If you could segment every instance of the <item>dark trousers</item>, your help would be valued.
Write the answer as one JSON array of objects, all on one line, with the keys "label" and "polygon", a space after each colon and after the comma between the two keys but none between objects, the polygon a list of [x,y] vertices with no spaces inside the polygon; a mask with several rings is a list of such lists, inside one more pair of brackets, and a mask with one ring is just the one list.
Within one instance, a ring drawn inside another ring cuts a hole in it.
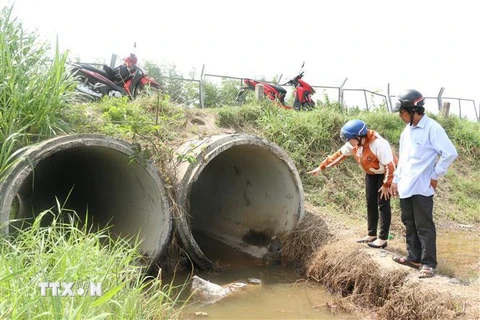
[{"label": "dark trousers", "polygon": [[433,220],[433,196],[428,197],[420,195],[414,195],[414,196],[400,200],[401,216],[402,221],[406,228],[406,242],[408,257],[411,261],[418,262],[433,268],[437,267],[436,246],[436,229]]},{"label": "dark trousers", "polygon": [[368,226],[368,236],[377,236],[377,227],[380,220],[380,231],[377,237],[383,240],[387,240],[388,238],[391,221],[391,211],[390,200],[380,199],[380,194],[378,191],[383,184],[384,175],[379,174],[371,175],[366,174],[365,177],[367,210]]}]

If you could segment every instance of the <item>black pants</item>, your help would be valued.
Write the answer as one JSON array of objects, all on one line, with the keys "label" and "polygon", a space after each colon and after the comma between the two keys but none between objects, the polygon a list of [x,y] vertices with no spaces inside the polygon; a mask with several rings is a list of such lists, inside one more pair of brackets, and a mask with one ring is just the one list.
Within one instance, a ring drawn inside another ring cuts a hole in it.
[{"label": "black pants", "polygon": [[433,196],[428,197],[420,195],[414,195],[414,196],[400,200],[401,216],[402,221],[406,228],[406,242],[408,257],[411,261],[418,262],[433,268],[437,267],[436,246],[436,229],[433,220]]},{"label": "black pants", "polygon": [[378,239],[387,240],[388,238],[391,221],[391,212],[390,199],[386,200],[384,198],[380,199],[380,194],[378,191],[383,184],[384,175],[382,174],[370,175],[366,174],[365,177],[367,210],[368,226],[368,236],[377,236],[377,228],[379,220],[380,222],[380,231],[378,235]]}]

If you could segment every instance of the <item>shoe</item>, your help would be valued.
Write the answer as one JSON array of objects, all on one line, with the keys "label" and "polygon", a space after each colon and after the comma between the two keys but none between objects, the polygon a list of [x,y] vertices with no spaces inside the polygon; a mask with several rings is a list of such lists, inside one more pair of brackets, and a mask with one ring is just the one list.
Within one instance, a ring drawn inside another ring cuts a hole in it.
[{"label": "shoe", "polygon": [[406,257],[400,257],[396,256],[398,257],[393,257],[393,261],[395,262],[418,270],[422,266],[420,263],[411,261]]},{"label": "shoe", "polygon": [[380,245],[373,242],[367,243],[368,246],[372,248],[380,248],[382,249],[387,247],[387,243],[386,241],[382,244],[380,244]]},{"label": "shoe", "polygon": [[418,278],[430,278],[434,276],[435,274],[435,269],[426,265],[423,265],[420,270]]},{"label": "shoe", "polygon": [[374,241],[378,238],[373,236],[366,236],[366,237],[356,240],[357,243],[369,243]]}]

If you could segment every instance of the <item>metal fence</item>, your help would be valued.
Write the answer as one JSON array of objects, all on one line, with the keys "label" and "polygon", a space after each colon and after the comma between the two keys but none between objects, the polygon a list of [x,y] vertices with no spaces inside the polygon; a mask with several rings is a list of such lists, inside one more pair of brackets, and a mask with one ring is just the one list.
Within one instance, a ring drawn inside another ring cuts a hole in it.
[{"label": "metal fence", "polygon": [[[387,93],[385,94],[362,88],[345,88],[346,78],[341,86],[312,85],[316,92],[313,98],[319,102],[326,100],[339,103],[346,111],[352,108],[356,108],[369,111],[378,108],[385,108],[390,111],[392,110],[392,100],[395,96],[390,93],[390,84],[387,85]],[[200,107],[219,107],[225,105],[231,105],[235,100],[234,98],[243,85],[242,80],[245,78],[210,74],[203,74],[200,81],[199,85],[204,87],[212,84],[223,89],[220,95],[213,96],[206,92],[204,104],[200,103]],[[427,111],[437,114],[442,110],[444,103],[448,102],[450,105],[450,114],[454,114],[460,117],[472,120],[480,121],[480,108],[473,99],[453,97],[444,97],[443,94],[445,88],[441,87],[437,96],[425,96],[425,107]],[[292,92],[292,88],[286,87],[287,91],[287,102]],[[276,82],[261,80],[273,84],[279,84]],[[224,86],[228,81],[228,86]]]},{"label": "metal fence", "polygon": [[[178,77],[172,77],[160,76],[159,82],[162,86],[164,93],[168,94],[172,102],[190,107],[198,107],[202,108],[235,105],[237,94],[243,86],[243,77],[210,74],[204,73],[205,67],[204,65],[199,79],[189,79]],[[339,103],[345,111],[354,108],[368,111],[379,108],[385,108],[391,112],[392,100],[395,96],[390,94],[390,84],[387,85],[387,92],[383,93],[369,90],[364,88],[346,88],[345,85],[348,79],[347,77],[340,86],[312,85],[316,92],[313,98],[319,103],[328,101]],[[437,96],[425,96],[425,106],[426,110],[435,114],[440,112],[445,102],[450,103],[450,113],[472,120],[480,121],[480,104],[477,108],[475,100],[455,97],[442,97],[445,88],[441,87]],[[286,86],[287,94],[286,101],[293,101],[292,94],[293,88]],[[274,82],[263,79],[257,79],[272,84],[278,85],[282,76]],[[116,57],[112,57],[111,65],[115,64]],[[253,93],[245,100],[253,99]]]},{"label": "metal fence", "polygon": [[[243,86],[243,78],[238,77],[209,74],[204,74],[201,80],[181,78],[160,77],[160,82],[164,93],[168,94],[172,102],[189,107],[210,108],[216,108],[226,106],[237,105],[236,98],[238,93]],[[391,112],[392,100],[395,96],[360,88],[347,88],[332,86],[326,86],[312,85],[315,90],[314,99],[317,103],[336,102],[340,104],[346,112],[350,109],[357,109],[369,111],[380,108],[385,108]],[[480,121],[480,113],[479,106],[477,106],[475,100],[471,99],[452,97],[444,97],[440,94],[437,96],[425,96],[425,107],[427,111],[436,114],[440,112],[445,102],[450,103],[450,114],[454,114],[460,117],[472,120]],[[284,87],[287,91],[286,101],[292,101],[292,87]],[[253,93],[249,96],[247,96],[246,101],[255,99]],[[276,82],[261,80],[271,84],[277,84]]]},{"label": "metal fence", "polygon": [[[392,100],[395,96],[390,94],[390,85],[387,85],[387,93],[385,94],[362,88],[344,88],[347,78],[340,86],[312,85],[316,92],[313,98],[319,102],[326,100],[339,103],[346,111],[352,108],[356,108],[368,111],[379,108],[385,108],[390,111],[392,110]],[[236,95],[243,85],[242,80],[245,78],[210,74],[204,74],[199,82],[200,90],[205,92],[204,96],[205,100],[199,103],[199,107],[218,107],[234,104]],[[455,97],[444,97],[443,94],[445,88],[441,88],[437,96],[425,96],[425,106],[426,110],[435,114],[439,113],[442,109],[445,102],[450,103],[450,113],[472,120],[480,121],[480,111],[477,106],[475,100]],[[207,87],[213,85],[221,89],[213,94],[212,90]],[[286,101],[288,101],[292,92],[292,88],[284,87],[288,90]],[[273,84],[277,84],[278,82],[261,80]]]}]

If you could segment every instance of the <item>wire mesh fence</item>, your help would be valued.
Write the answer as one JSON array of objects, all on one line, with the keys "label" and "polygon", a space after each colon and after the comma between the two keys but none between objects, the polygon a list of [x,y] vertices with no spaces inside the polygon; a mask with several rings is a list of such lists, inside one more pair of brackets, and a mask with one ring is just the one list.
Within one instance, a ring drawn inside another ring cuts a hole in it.
[{"label": "wire mesh fence", "polygon": [[[246,90],[244,80],[249,78],[204,73],[202,68],[200,79],[179,77],[174,69],[163,70],[158,66],[148,62],[146,68],[149,75],[158,80],[162,88],[162,93],[168,95],[169,101],[189,107],[216,108],[226,106],[239,105],[255,100],[253,89]],[[390,94],[389,84],[386,93],[377,92],[362,88],[345,88],[346,78],[341,86],[311,85],[315,92],[312,98],[317,106],[327,102],[337,102],[346,112],[350,109],[358,109],[368,111],[381,108],[391,111],[391,101],[395,96]],[[440,93],[436,97],[425,96],[425,106],[426,110],[435,114],[441,112],[445,102],[449,105],[449,112],[463,118],[480,121],[480,108],[473,99],[453,97],[443,97],[444,88],[440,88]],[[283,88],[286,92],[285,99],[287,104],[293,101],[293,89],[290,85]],[[278,85],[281,77],[275,82],[258,79],[264,83]],[[115,64],[116,56],[112,55],[111,65]]]},{"label": "wire mesh fence", "polygon": [[[202,72],[199,79],[185,78],[170,70],[166,72],[157,66],[152,65],[146,68],[149,74],[159,81],[162,88],[162,93],[168,95],[171,102],[189,107],[212,108],[217,108],[225,106],[240,105],[254,100],[254,89],[246,90],[244,80],[249,78],[210,74]],[[391,101],[395,96],[390,94],[389,84],[385,94],[380,91],[373,91],[363,88],[345,88],[346,79],[340,86],[312,85],[315,92],[312,98],[317,106],[329,102],[336,102],[346,111],[353,109],[357,109],[369,111],[380,108],[391,110]],[[450,106],[450,113],[472,120],[480,121],[480,106],[477,106],[475,100],[455,97],[443,97],[443,92],[445,88],[441,88],[439,93],[436,97],[430,96],[425,96],[426,110],[435,114],[441,111],[446,101]],[[283,86],[286,92],[285,100],[288,105],[292,104],[294,88],[290,86]],[[264,83],[278,86],[281,76],[276,82],[259,79],[258,80]]]},{"label": "wire mesh fence", "polygon": [[[244,78],[209,74],[205,74],[200,80],[180,78],[159,77],[163,93],[168,94],[172,102],[190,107],[211,108],[239,105],[250,102],[255,99],[253,90],[244,90],[241,99],[239,95],[245,87]],[[369,111],[381,108],[391,111],[391,101],[395,96],[360,88],[346,88],[331,86],[314,86],[315,93],[313,97],[316,102],[317,106],[327,102],[338,102],[346,112],[350,109],[357,109]],[[474,99],[436,96],[438,97],[425,96],[425,106],[426,110],[435,114],[441,111],[444,103],[450,103],[450,114],[454,114],[467,119],[480,121],[478,107]],[[287,92],[285,101],[292,103],[293,98],[293,87],[285,86]],[[266,83],[277,85],[276,82],[261,80]]]}]

